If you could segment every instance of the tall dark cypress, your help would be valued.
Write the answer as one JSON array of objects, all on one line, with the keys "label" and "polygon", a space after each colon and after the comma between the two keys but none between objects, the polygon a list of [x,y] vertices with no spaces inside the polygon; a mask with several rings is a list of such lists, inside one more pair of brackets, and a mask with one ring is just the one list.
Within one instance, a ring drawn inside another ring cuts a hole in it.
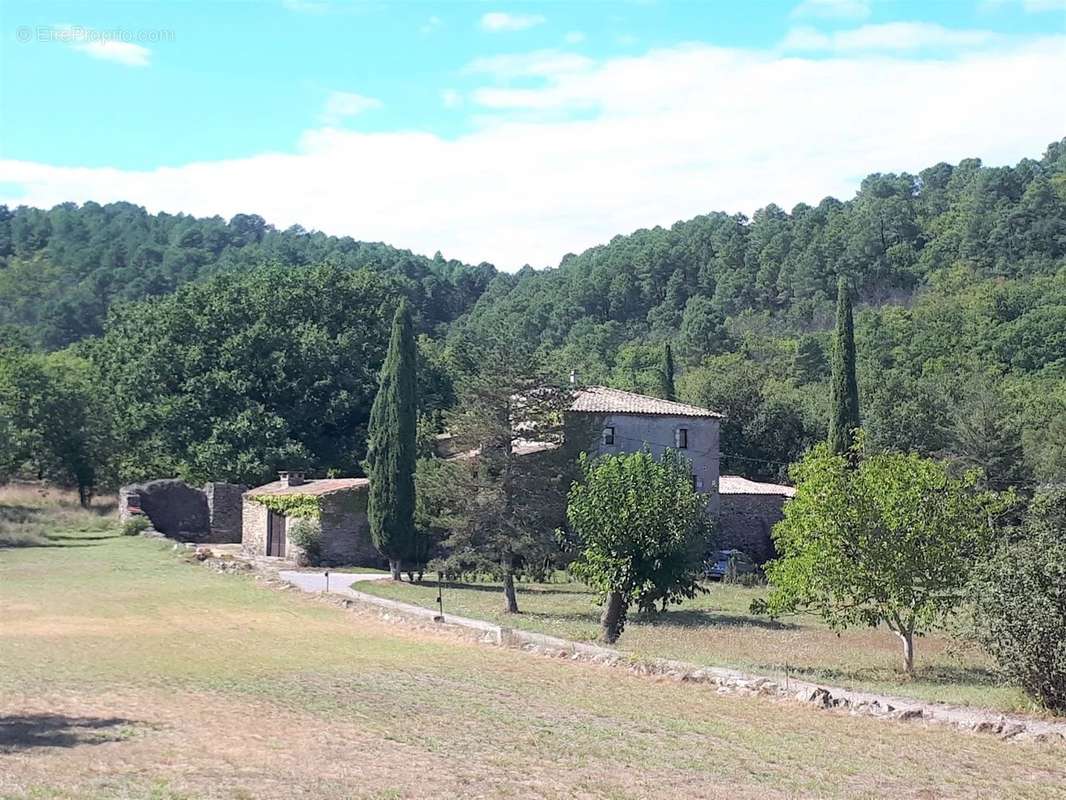
[{"label": "tall dark cypress", "polygon": [[674,362],[670,343],[666,342],[664,345],[662,365],[661,366],[661,389],[660,393],[665,400],[676,401],[676,394],[674,378]]},{"label": "tall dark cypress", "polygon": [[841,278],[838,284],[838,298],[836,324],[831,357],[831,382],[829,433],[829,444],[832,452],[840,454],[847,452],[854,442],[854,430],[860,426],[859,401],[856,374],[856,357],[851,297],[845,279]]},{"label": "tall dark cypress", "polygon": [[412,556],[416,542],[414,519],[415,497],[414,477],[416,458],[416,348],[408,303],[402,300],[394,318],[388,352],[381,372],[379,389],[372,407],[370,419],[367,463],[370,482],[368,512],[371,536],[376,547],[389,561],[393,579],[399,580],[403,560]]}]

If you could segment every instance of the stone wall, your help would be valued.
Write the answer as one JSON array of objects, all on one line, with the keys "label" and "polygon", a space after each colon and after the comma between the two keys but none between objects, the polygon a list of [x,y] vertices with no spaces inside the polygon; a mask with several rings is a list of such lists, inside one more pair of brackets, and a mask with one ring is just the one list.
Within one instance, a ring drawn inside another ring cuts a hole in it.
[{"label": "stone wall", "polygon": [[130,506],[138,506],[151,522],[155,529],[166,536],[184,541],[199,542],[205,541],[210,537],[209,511],[205,493],[178,479],[162,479],[120,488],[119,507],[120,518],[125,519],[130,516]]},{"label": "stone wall", "polygon": [[[678,452],[691,461],[697,491],[708,494],[708,510],[713,515],[719,511],[719,420],[715,418],[635,414],[572,414],[568,417],[578,417],[597,425],[592,453],[598,455],[636,452],[647,446],[656,458],[660,458],[664,450],[675,448],[676,429],[683,428],[687,430],[687,448]],[[602,428],[614,427],[614,444],[604,444],[601,436]],[[574,428],[575,420],[568,420],[568,437]]]},{"label": "stone wall", "polygon": [[269,510],[264,505],[244,496],[242,503],[242,552],[251,557],[266,556],[266,540]]},{"label": "stone wall", "polygon": [[364,488],[332,493],[321,498],[322,547],[322,563],[327,564],[341,564],[365,566],[385,566],[386,562],[374,546],[371,539],[367,514],[368,491]]},{"label": "stone wall", "polygon": [[131,517],[137,508],[149,519],[155,529],[166,536],[184,541],[203,543],[241,542],[240,496],[245,487],[223,483],[210,483],[203,489],[196,488],[179,479],[160,479],[143,483],[124,486],[119,491],[119,516],[123,521]]},{"label": "stone wall", "polygon": [[770,534],[773,525],[783,518],[783,505],[787,498],[778,494],[722,494],[720,498],[720,509],[715,549],[737,549],[746,553],[760,564],[775,557],[776,553]]},{"label": "stone wall", "polygon": [[204,490],[209,512],[210,543],[239,543],[242,539],[242,496],[247,487],[230,483],[212,482],[205,485]]}]

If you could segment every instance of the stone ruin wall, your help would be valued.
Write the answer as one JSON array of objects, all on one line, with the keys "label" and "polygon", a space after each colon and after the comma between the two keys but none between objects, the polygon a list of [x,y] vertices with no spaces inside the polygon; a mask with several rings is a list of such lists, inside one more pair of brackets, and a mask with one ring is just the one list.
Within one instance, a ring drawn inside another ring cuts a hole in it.
[{"label": "stone ruin wall", "polygon": [[149,519],[153,528],[168,537],[182,541],[202,543],[239,543],[241,539],[241,496],[245,490],[244,486],[215,482],[207,484],[202,490],[177,479],[160,479],[143,483],[124,486],[119,491],[119,517],[124,521],[136,514],[138,509]]}]

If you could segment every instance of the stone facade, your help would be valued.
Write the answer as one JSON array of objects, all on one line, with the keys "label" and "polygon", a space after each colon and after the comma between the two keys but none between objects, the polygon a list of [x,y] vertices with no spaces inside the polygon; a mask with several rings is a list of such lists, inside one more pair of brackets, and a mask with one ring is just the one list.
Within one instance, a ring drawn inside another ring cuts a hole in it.
[{"label": "stone facade", "polygon": [[771,536],[772,527],[783,518],[783,507],[788,498],[785,494],[756,493],[748,494],[722,493],[718,525],[715,541],[716,549],[736,549],[742,551],[761,564],[777,556]]},{"label": "stone facade", "polygon": [[646,448],[658,459],[666,449],[674,449],[691,462],[695,490],[708,495],[708,512],[717,516],[719,505],[719,432],[721,415],[708,409],[600,386],[592,386],[577,391],[566,420],[566,437],[568,445],[598,456],[611,454],[636,452]]},{"label": "stone facade", "polygon": [[269,510],[262,500],[267,497],[284,495],[317,498],[321,530],[319,566],[349,565],[385,567],[386,563],[371,541],[367,511],[369,481],[365,479],[329,479],[294,482],[290,485],[286,477],[279,481],[245,492],[242,504],[242,551],[250,557],[268,557],[270,548],[269,535],[271,525],[280,526],[284,539],[282,560],[294,563],[305,562],[305,555],[289,536],[290,519]]},{"label": "stone facade", "polygon": [[386,567],[387,563],[372,543],[367,513],[368,487],[327,494],[320,499],[322,536],[321,559],[324,564],[339,564]]},{"label": "stone facade", "polygon": [[239,543],[242,539],[242,496],[248,487],[235,484],[216,482],[205,484],[204,493],[208,504],[210,537],[210,543]]},{"label": "stone facade", "polygon": [[253,501],[245,494],[242,503],[242,551],[248,556],[266,556],[266,541],[269,510],[263,504]]},{"label": "stone facade", "polygon": [[119,518],[124,521],[137,513],[143,513],[155,529],[168,537],[184,541],[202,543],[222,543],[241,541],[240,516],[240,496],[245,487],[223,483],[212,483],[200,490],[179,479],[160,479],[143,483],[124,486],[119,491]]}]

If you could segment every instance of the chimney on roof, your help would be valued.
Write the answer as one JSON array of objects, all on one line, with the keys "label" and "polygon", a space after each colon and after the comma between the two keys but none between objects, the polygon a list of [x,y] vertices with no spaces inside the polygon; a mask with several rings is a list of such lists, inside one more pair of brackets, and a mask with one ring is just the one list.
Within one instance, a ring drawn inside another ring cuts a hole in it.
[{"label": "chimney on roof", "polygon": [[576,370],[572,369],[569,376],[569,382],[571,386],[576,386],[577,382],[577,375]]},{"label": "chimney on roof", "polygon": [[291,487],[298,486],[304,483],[304,473],[301,471],[278,471],[279,479],[282,484],[287,487]]}]

